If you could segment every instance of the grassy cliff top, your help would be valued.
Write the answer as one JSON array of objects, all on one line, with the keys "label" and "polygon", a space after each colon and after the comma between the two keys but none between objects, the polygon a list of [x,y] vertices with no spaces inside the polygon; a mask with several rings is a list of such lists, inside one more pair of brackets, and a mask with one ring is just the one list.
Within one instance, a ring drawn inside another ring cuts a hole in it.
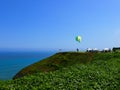
[{"label": "grassy cliff top", "polygon": [[[17,75],[18,75],[17,79],[14,80],[0,81],[0,90],[64,90],[62,89],[67,90],[119,90],[120,88],[120,53],[108,52],[110,53],[86,53],[68,52],[64,52],[62,53],[58,53],[50,57],[31,65],[27,67],[20,71]],[[32,75],[28,75],[28,73],[30,74]],[[43,73],[46,72],[48,73]]]},{"label": "grassy cliff top", "polygon": [[77,64],[81,64],[81,63],[85,64],[92,63],[92,61],[100,59],[98,60],[106,60],[117,57],[120,57],[120,55],[115,54],[110,52],[111,53],[91,53],[83,52],[85,53],[81,52],[59,52],[61,53],[56,53],[56,54],[50,57],[40,61],[29,66],[24,68],[19,72],[15,75],[13,79],[15,79],[28,75],[33,74],[39,72],[48,72],[55,71],[61,69],[65,67],[67,67]]}]

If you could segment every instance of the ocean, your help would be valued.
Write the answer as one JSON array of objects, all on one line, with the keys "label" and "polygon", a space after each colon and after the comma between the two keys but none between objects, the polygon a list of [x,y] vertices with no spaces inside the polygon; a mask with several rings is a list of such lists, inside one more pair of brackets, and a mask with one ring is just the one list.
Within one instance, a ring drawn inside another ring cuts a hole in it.
[{"label": "ocean", "polygon": [[43,51],[39,52],[0,52],[0,80],[11,80],[14,76],[14,75],[20,71],[22,69],[28,66],[29,65],[30,65],[41,60],[50,56],[51,56],[57,52],[54,51]]}]

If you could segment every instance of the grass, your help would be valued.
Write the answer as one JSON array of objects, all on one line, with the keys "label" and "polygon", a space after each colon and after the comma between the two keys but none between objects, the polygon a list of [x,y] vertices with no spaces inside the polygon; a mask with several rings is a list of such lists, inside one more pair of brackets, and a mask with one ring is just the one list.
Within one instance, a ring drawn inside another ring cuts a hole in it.
[{"label": "grass", "polygon": [[[31,67],[34,69],[38,69],[39,65],[46,65],[46,68],[50,67],[49,68],[51,69],[44,69],[41,71],[36,70],[36,73],[34,72],[29,75],[27,74],[20,78],[13,80],[4,81],[0,81],[0,89],[3,90],[119,90],[120,86],[120,53],[76,53],[72,52],[68,53],[67,52],[65,53],[58,53],[55,55],[51,57],[39,62],[32,65],[28,67],[23,69],[21,72],[27,69],[29,71]],[[47,73],[44,73],[44,71],[48,70]],[[51,65],[54,64],[53,66]],[[57,66],[57,70],[56,68]]]},{"label": "grass", "polygon": [[39,72],[46,72],[55,71],[60,69],[63,68],[76,64],[81,63],[85,63],[83,64],[88,63],[92,60],[93,56],[93,54],[91,53],[85,53],[69,52],[60,52],[62,53],[58,53],[52,56],[41,61],[31,65],[27,67],[22,70],[17,74],[16,75],[14,78],[14,79],[22,77],[26,75],[28,75]]}]

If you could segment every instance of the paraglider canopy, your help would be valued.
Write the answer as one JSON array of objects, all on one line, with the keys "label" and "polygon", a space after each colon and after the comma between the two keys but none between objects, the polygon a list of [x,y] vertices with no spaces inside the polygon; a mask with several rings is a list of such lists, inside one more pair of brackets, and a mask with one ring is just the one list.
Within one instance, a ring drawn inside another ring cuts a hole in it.
[{"label": "paraglider canopy", "polygon": [[75,40],[76,38],[76,42],[77,41],[80,43],[82,39],[82,37],[80,36],[76,36]]}]

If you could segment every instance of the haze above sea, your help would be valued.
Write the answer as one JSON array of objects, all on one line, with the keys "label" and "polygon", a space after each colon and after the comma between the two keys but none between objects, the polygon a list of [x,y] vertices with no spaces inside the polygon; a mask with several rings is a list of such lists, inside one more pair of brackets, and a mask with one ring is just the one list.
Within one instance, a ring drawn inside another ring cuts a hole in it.
[{"label": "haze above sea", "polygon": [[6,51],[0,51],[0,80],[11,80],[16,73],[17,73],[22,69],[28,66],[29,65],[30,65],[41,60],[50,56],[51,56],[57,52],[55,51],[32,51],[34,52],[30,51],[13,51],[15,52],[8,51],[10,52]]}]

